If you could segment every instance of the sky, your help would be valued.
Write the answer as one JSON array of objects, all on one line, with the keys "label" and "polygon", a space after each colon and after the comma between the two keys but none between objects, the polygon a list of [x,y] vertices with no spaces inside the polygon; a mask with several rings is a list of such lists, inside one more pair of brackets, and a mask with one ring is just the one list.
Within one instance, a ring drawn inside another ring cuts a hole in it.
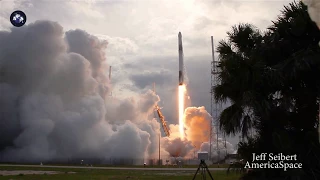
[{"label": "sky", "polygon": [[[288,5],[292,1],[284,0],[168,0],[59,0],[0,0],[0,30],[9,30],[12,26],[9,20],[10,14],[15,10],[21,10],[27,14],[27,24],[40,20],[49,20],[57,22],[62,26],[64,31],[79,29],[83,30],[103,40],[107,40],[108,44],[105,53],[107,64],[112,66],[112,74],[111,83],[113,96],[121,98],[139,95],[152,88],[152,83],[156,82],[156,91],[161,100],[159,104],[163,109],[163,113],[169,123],[177,124],[178,120],[177,98],[178,86],[178,31],[182,33],[184,53],[184,61],[188,79],[187,91],[190,98],[190,105],[197,107],[204,106],[210,112],[210,82],[211,41],[210,36],[214,36],[214,45],[226,38],[226,32],[230,30],[232,26],[241,23],[250,23],[263,30],[270,26],[280,12],[284,5]],[[235,145],[239,137],[228,137],[228,141]],[[108,72],[107,66],[103,71]]]}]

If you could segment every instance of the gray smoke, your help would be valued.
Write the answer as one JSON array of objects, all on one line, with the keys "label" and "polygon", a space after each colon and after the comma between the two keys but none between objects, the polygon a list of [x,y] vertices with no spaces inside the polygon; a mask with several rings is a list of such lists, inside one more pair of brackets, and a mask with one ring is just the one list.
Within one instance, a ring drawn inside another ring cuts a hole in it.
[{"label": "gray smoke", "polygon": [[[215,163],[217,160],[221,160],[228,154],[232,154],[237,153],[232,144],[227,141],[222,140],[224,139],[219,138],[218,141],[218,145],[216,140],[212,141],[211,153],[212,159]],[[206,142],[202,144],[200,150],[202,152],[210,152],[210,146],[209,142]],[[219,153],[218,151],[219,149]]]},{"label": "gray smoke", "polygon": [[[161,100],[151,89],[141,96],[124,99],[119,99],[109,96],[111,87],[107,74],[107,66],[104,52],[107,47],[107,41],[102,41],[82,30],[72,30],[65,33],[59,23],[48,21],[36,21],[20,28],[13,28],[9,31],[0,31],[0,152],[0,161],[31,162],[85,158],[132,158],[136,159],[149,158],[154,158],[158,156],[160,124],[157,120],[153,118],[155,105]],[[186,109],[186,140],[180,140],[178,125],[170,125],[171,138],[161,138],[161,156],[190,157],[196,144],[198,150],[200,143],[207,141],[208,125],[210,117],[203,107],[197,108],[192,107]]]},{"label": "gray smoke", "polygon": [[81,30],[72,30],[64,33],[62,28],[58,23],[47,21],[36,21],[20,28],[12,28],[10,32],[0,31],[0,137],[0,161],[23,161],[36,162],[50,160],[72,158],[107,158],[111,157],[134,158],[145,158],[154,155],[158,146],[157,139],[160,126],[158,122],[150,116],[156,103],[160,100],[156,94],[150,91],[138,98],[115,100],[107,95],[110,91],[109,79],[103,70],[106,65],[106,61],[104,53],[107,43]]},{"label": "gray smoke", "polygon": [[191,151],[194,148],[191,141],[186,140],[182,140],[179,138],[175,138],[173,139],[165,139],[164,143],[164,149],[169,153],[170,157],[186,157]]}]

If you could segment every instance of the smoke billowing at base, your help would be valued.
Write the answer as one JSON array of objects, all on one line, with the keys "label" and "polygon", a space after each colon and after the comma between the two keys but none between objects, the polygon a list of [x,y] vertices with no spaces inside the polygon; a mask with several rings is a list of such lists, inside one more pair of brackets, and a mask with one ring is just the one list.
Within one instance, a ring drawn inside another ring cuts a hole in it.
[{"label": "smoke billowing at base", "polygon": [[[57,23],[49,21],[37,21],[21,28],[14,28],[9,32],[0,30],[0,158],[2,162],[40,162],[69,159],[87,159],[128,158],[135,159],[154,158],[158,156],[158,134],[160,130],[160,123],[152,117],[154,106],[161,100],[154,92],[150,91],[137,97],[112,101],[110,96],[111,86],[108,76],[105,51],[108,42],[102,41],[82,30],[72,30],[64,33],[63,28]],[[161,138],[161,151],[162,157],[171,156],[192,157],[195,146],[197,150],[207,150],[206,143],[208,139],[210,116],[203,107],[190,107],[185,110],[186,140],[179,139],[178,125],[169,125],[173,136]]]}]

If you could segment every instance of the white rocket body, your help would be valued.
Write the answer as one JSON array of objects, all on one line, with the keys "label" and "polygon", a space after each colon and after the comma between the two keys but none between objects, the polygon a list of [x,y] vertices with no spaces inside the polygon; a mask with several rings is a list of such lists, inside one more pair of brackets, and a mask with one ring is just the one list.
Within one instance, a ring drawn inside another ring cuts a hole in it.
[{"label": "white rocket body", "polygon": [[178,39],[179,55],[179,85],[183,85],[184,83],[184,71],[183,73],[184,66],[183,53],[182,38],[181,32],[180,31],[178,35]]}]

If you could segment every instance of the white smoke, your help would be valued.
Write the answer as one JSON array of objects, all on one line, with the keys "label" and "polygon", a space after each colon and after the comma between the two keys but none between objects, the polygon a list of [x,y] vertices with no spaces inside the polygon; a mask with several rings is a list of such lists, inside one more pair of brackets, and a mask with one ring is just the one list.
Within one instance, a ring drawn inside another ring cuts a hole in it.
[{"label": "white smoke", "polygon": [[154,119],[149,117],[156,103],[161,99],[151,90],[137,98],[112,101],[107,95],[110,91],[109,79],[103,70],[106,66],[105,51],[107,43],[81,30],[72,30],[64,33],[62,28],[58,23],[47,21],[37,21],[21,28],[14,28],[9,31],[0,31],[0,102],[1,106],[0,117],[0,161],[31,161],[36,162],[49,160],[73,158],[106,158],[111,157],[134,158],[143,158],[150,157],[155,154],[158,147],[157,138],[157,133],[160,129],[159,123]]},{"label": "white smoke", "polygon": [[[227,141],[226,141],[221,138],[218,139],[218,145],[216,140],[212,141],[211,150],[211,151],[212,160],[215,162],[219,160],[219,161],[224,159],[224,157],[228,154],[235,154],[236,152],[232,144]],[[202,144],[200,150],[202,152],[210,152],[210,146],[209,142],[206,142]]]},{"label": "white smoke", "polygon": [[[193,158],[196,152],[200,151],[204,151],[209,152],[210,150],[209,136],[210,132],[210,125],[211,117],[209,113],[205,109],[205,107],[187,107],[184,113],[185,131],[186,138],[182,140],[180,137],[179,126],[177,125],[170,125],[171,134],[170,138],[166,138],[162,143],[164,150],[168,152],[170,156],[175,157]],[[225,157],[226,153],[229,154],[235,152],[234,148],[232,144],[219,138],[218,143],[219,149],[221,149],[220,155],[220,160]],[[212,146],[211,150],[212,154],[212,159],[215,160],[219,157],[216,149],[217,143],[216,139],[214,135],[211,140],[212,140]],[[213,134],[215,135],[215,130],[213,127]]]},{"label": "white smoke", "polygon": [[[119,99],[109,96],[111,89],[110,81],[106,72],[107,66],[104,52],[108,42],[102,41],[82,30],[72,30],[65,33],[59,24],[51,21],[36,21],[20,28],[13,28],[9,31],[0,31],[0,146],[0,161],[38,162],[43,161],[85,158],[130,158],[137,159],[154,158],[158,156],[160,124],[153,116],[154,107],[161,99],[151,90],[139,96],[126,99]],[[186,139],[181,140],[178,125],[170,125],[171,134],[170,138],[161,138],[161,156],[189,157],[194,154],[194,145],[198,151],[208,140],[208,132],[211,117],[203,107],[190,107],[185,110]]]},{"label": "white smoke", "polygon": [[178,137],[179,138],[169,139],[165,139],[164,143],[163,141],[163,146],[166,151],[168,152],[171,157],[186,157],[188,154],[193,148],[192,144],[191,142],[186,140],[182,140]]}]

